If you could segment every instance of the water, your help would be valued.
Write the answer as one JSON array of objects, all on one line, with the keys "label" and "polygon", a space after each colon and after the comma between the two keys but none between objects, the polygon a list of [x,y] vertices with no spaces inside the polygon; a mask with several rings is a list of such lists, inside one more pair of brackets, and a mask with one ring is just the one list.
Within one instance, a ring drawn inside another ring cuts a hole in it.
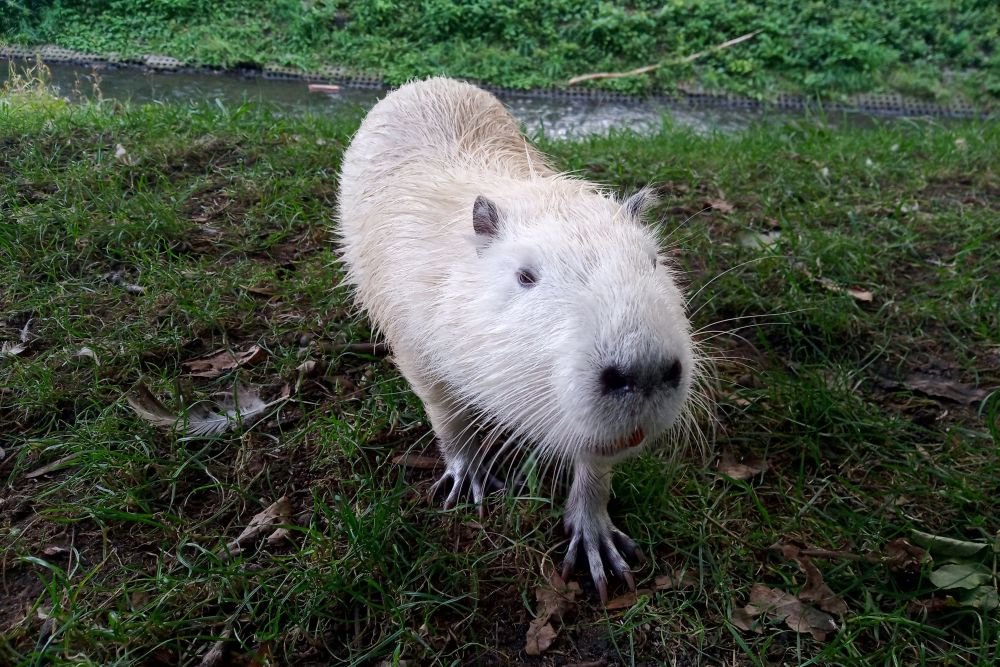
[{"label": "water", "polygon": [[[219,101],[226,105],[237,105],[244,102],[267,104],[280,113],[296,114],[307,112],[331,115],[347,111],[358,114],[371,107],[386,91],[343,87],[338,93],[310,93],[306,81],[273,79],[224,73],[152,71],[138,68],[109,66],[87,67],[58,63],[46,63],[51,72],[51,83],[59,94],[75,99],[94,96],[93,81],[98,76],[100,92],[103,98],[138,103],[188,103],[196,100]],[[664,115],[670,118],[675,124],[691,128],[700,133],[739,131],[754,122],[788,119],[797,116],[750,110],[696,109],[677,108],[656,100],[619,101],[582,98],[554,98],[515,93],[498,95],[530,134],[542,133],[549,137],[572,138],[605,133],[612,129],[628,129],[641,133],[656,132],[662,125]],[[864,116],[856,114],[848,118],[851,123],[864,122]],[[0,73],[0,82],[7,80],[8,67]],[[15,61],[22,70],[27,63]]]}]

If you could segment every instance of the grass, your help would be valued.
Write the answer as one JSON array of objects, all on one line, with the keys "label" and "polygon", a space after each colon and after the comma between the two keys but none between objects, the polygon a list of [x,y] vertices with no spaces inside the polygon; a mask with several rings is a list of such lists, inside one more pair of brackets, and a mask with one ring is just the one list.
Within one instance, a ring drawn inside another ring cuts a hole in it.
[{"label": "grass", "polygon": [[151,53],[171,55],[196,64],[226,67],[275,65],[313,70],[331,65],[380,74],[392,85],[415,76],[447,74],[518,88],[559,85],[574,76],[590,72],[623,71],[655,63],[676,60],[759,29],[760,35],[738,47],[714,53],[691,64],[661,67],[654,75],[605,81],[600,86],[638,94],[654,88],[671,91],[697,83],[712,89],[768,97],[781,90],[830,99],[856,92],[892,91],[935,101],[969,100],[986,106],[995,105],[1000,94],[1000,55],[994,47],[1000,37],[1000,7],[985,0],[902,0],[829,3],[774,0],[734,3],[717,0],[619,3],[560,0],[502,2],[498,0],[408,2],[319,0],[270,2],[179,0],[63,0],[57,4],[8,0],[0,26],[0,39],[25,44],[54,43],[88,52],[136,58]]},{"label": "grass", "polygon": [[[768,547],[792,538],[814,547],[866,555],[914,529],[959,539],[994,539],[1000,529],[1000,442],[996,396],[966,405],[911,392],[895,383],[915,371],[988,388],[1000,386],[1000,237],[998,227],[1000,128],[991,123],[900,123],[835,128],[813,119],[702,137],[667,123],[653,138],[621,134],[575,142],[540,141],[562,166],[621,189],[656,182],[664,196],[658,212],[673,235],[693,300],[694,322],[720,355],[716,452],[768,459],[771,468],[750,480],[732,480],[695,458],[671,467],[653,453],[623,466],[616,475],[612,515],[651,558],[636,578],[646,588],[657,575],[688,568],[698,580],[690,589],[660,592],[623,610],[604,611],[589,584],[544,658],[528,658],[522,649],[545,569],[562,557],[559,506],[542,499],[508,499],[480,523],[466,509],[444,514],[423,499],[433,474],[393,462],[403,452],[433,452],[420,406],[387,360],[343,351],[371,334],[347,308],[328,231],[340,155],[360,118],[282,117],[252,106],[63,104],[29,86],[0,96],[0,339],[13,342],[29,319],[34,336],[23,354],[0,358],[1,525],[0,536],[0,657],[9,664],[195,665],[222,638],[232,664],[513,664],[564,664],[606,658],[610,664],[994,665],[1000,657],[998,612],[953,606],[927,611],[914,602],[942,597],[925,574],[895,575],[883,563],[841,558],[814,561],[850,611],[826,642],[768,623],[759,634],[740,631],[727,620],[757,582],[795,593],[802,574]],[[296,380],[307,359],[322,364],[273,415],[243,430],[207,440],[185,440],[138,419],[124,399],[141,379],[174,410],[239,381],[271,391]],[[291,539],[224,559],[216,554],[255,514],[283,495],[292,503]],[[266,360],[211,379],[185,377],[181,363],[207,351],[254,344],[266,349]],[[741,234],[778,227],[781,239],[768,251],[740,244]],[[870,304],[823,286],[819,278],[873,292]],[[51,473],[28,475],[67,456],[75,456]]]}]

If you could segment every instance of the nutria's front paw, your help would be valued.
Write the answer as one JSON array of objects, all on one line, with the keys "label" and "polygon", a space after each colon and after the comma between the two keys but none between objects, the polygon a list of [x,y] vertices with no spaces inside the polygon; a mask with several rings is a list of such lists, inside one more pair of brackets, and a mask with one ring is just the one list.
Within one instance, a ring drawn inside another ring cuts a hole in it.
[{"label": "nutria's front paw", "polygon": [[603,604],[608,602],[608,584],[605,567],[624,580],[631,591],[635,589],[635,584],[627,559],[639,563],[645,562],[645,557],[632,539],[614,526],[607,514],[600,516],[585,517],[578,521],[566,520],[566,528],[571,538],[563,568],[562,577],[567,580],[576,563],[578,552],[582,549],[588,561],[590,572]]},{"label": "nutria's front paw", "polygon": [[435,497],[446,481],[452,483],[443,505],[446,510],[452,509],[456,504],[463,489],[470,489],[473,501],[481,518],[485,515],[484,497],[490,493],[497,491],[501,491],[505,488],[503,483],[480,464],[474,462],[471,458],[461,457],[455,457],[447,461],[445,473],[432,485],[430,494]]}]

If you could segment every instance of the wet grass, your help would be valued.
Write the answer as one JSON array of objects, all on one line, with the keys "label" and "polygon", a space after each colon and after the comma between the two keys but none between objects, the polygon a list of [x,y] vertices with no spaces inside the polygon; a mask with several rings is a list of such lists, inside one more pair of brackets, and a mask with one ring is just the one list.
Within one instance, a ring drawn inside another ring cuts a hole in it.
[{"label": "wet grass", "polygon": [[[999,612],[949,606],[928,612],[914,602],[941,596],[925,577],[894,574],[883,563],[846,558],[815,561],[849,612],[825,642],[771,623],[758,634],[740,631],[727,621],[756,582],[795,592],[803,583],[797,567],[768,549],[782,539],[862,556],[915,529],[960,539],[994,539],[1000,529],[997,395],[965,404],[909,391],[901,383],[913,372],[987,388],[1000,386],[1000,172],[1000,132],[995,124],[900,123],[861,129],[804,121],[727,136],[700,136],[668,124],[652,139],[623,134],[579,142],[542,142],[562,166],[624,190],[653,181],[663,194],[658,210],[692,294],[695,325],[717,350],[719,432],[713,449],[770,461],[769,470],[749,480],[733,480],[693,457],[674,467],[653,453],[620,468],[611,514],[651,557],[636,579],[647,588],[657,575],[688,568],[698,581],[692,588],[660,592],[626,609],[603,611],[589,584],[542,659],[521,650],[546,568],[562,556],[558,499],[508,499],[481,522],[465,510],[444,514],[424,500],[433,472],[396,463],[399,454],[434,451],[420,406],[387,360],[345,350],[345,344],[370,340],[367,324],[346,309],[329,232],[339,158],[359,118],[281,118],[250,106],[65,106],[42,97],[8,93],[0,107],[0,340],[15,341],[26,324],[32,336],[24,353],[0,358],[1,480],[0,657],[12,664],[197,664],[221,637],[231,664],[373,664],[398,658],[416,664],[565,664],[605,658],[611,664],[993,665],[998,659]],[[289,382],[292,399],[247,430],[188,441],[139,420],[124,399],[141,379],[174,410],[240,381],[272,392]],[[292,506],[290,539],[276,545],[258,544],[229,560],[217,554],[257,513],[283,495]],[[212,379],[186,377],[181,362],[218,348],[244,349],[254,343],[266,349],[265,360]],[[740,243],[748,232],[781,231],[776,244],[764,249]],[[871,291],[867,303],[830,286]],[[312,360],[319,370],[299,383],[301,363]],[[31,473],[69,456],[51,473]]]}]

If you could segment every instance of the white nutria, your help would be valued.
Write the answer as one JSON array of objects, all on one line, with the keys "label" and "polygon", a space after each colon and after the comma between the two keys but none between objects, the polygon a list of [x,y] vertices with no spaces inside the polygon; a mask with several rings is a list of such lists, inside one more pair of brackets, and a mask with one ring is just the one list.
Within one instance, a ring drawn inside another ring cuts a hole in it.
[{"label": "white nutria", "polygon": [[442,77],[408,83],[383,98],[370,110],[345,153],[341,170],[337,229],[347,285],[391,348],[395,363],[423,403],[447,466],[440,483],[451,482],[445,506],[452,507],[467,486],[481,512],[484,495],[503,486],[490,469],[504,448],[531,448],[536,458],[573,471],[563,522],[571,538],[563,570],[567,577],[582,547],[603,602],[608,598],[605,565],[635,588],[626,558],[643,558],[633,541],[614,526],[607,511],[613,464],[653,441],[682,430],[697,364],[683,298],[653,229],[641,219],[653,196],[646,189],[620,200],[589,182],[556,172],[522,134],[515,120],[494,96],[474,86]]}]

